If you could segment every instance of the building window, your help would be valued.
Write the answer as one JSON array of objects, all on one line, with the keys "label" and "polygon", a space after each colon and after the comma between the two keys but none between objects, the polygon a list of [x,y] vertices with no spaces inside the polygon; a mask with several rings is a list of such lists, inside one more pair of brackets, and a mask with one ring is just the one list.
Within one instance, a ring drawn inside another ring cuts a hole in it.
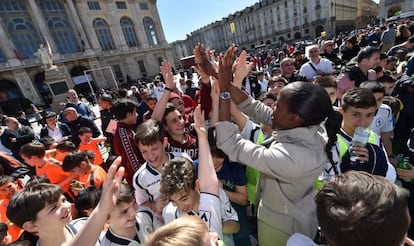
[{"label": "building window", "polygon": [[96,18],[93,22],[93,28],[94,28],[99,41],[100,45],[103,50],[108,50],[115,49],[115,45],[112,36],[108,25],[104,19],[100,18]]},{"label": "building window", "polygon": [[117,1],[116,3],[117,9],[127,9],[127,6],[125,2],[121,1]]},{"label": "building window", "polygon": [[143,20],[143,22],[147,38],[150,45],[158,45],[158,39],[154,24],[153,20],[149,17],[145,17]]},{"label": "building window", "polygon": [[23,59],[30,58],[36,58],[35,54],[39,48],[39,44],[44,43],[40,38],[39,33],[33,23],[25,4],[26,1],[22,0],[2,0],[0,3],[0,17],[5,24],[5,28],[9,34],[9,38],[12,42],[14,44],[16,57]]},{"label": "building window", "polygon": [[148,10],[149,8],[147,3],[145,2],[141,3],[139,3],[139,8],[142,10]]},{"label": "building window", "polygon": [[115,74],[116,79],[121,82],[123,82],[124,78],[123,80],[123,75],[122,71],[120,67],[120,65],[113,65],[112,67]]},{"label": "building window", "polygon": [[306,35],[307,34],[309,33],[309,29],[305,29],[304,31]]},{"label": "building window", "polygon": [[101,10],[100,3],[97,1],[89,1],[87,2],[89,10]]},{"label": "building window", "polygon": [[120,23],[124,36],[128,46],[130,47],[134,47],[138,46],[138,42],[135,31],[133,22],[129,19],[125,17],[123,17],[122,19],[121,17]]},{"label": "building window", "polygon": [[81,38],[81,44],[78,44],[78,42],[72,27],[69,22],[69,19],[65,11],[64,7],[62,3],[58,1],[42,0],[38,3],[40,8],[55,42],[56,47],[61,54],[70,54],[78,52],[84,49],[84,42]]},{"label": "building window", "polygon": [[303,13],[307,13],[307,8],[305,6],[303,9]]},{"label": "building window", "polygon": [[138,60],[138,64],[141,74],[143,74],[143,75],[147,73],[144,62],[142,60]]}]

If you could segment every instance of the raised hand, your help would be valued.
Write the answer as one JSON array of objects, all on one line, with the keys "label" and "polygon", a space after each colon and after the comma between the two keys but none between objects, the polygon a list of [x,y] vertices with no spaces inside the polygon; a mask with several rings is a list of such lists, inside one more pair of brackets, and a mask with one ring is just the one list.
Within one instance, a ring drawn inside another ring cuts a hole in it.
[{"label": "raised hand", "polygon": [[172,68],[171,64],[167,61],[163,61],[161,64],[160,69],[161,72],[165,81],[166,86],[169,88],[174,90],[176,88],[176,84],[174,80],[174,77],[172,72]]},{"label": "raised hand", "polygon": [[212,76],[216,78],[218,77],[215,62],[211,60],[211,56],[209,51],[207,51],[203,44],[198,44],[194,49],[193,51],[195,56],[196,64],[195,69],[198,74],[203,77],[203,75],[206,76]]},{"label": "raised hand", "polygon": [[232,69],[235,58],[236,52],[237,52],[237,48],[233,43],[227,50],[224,55],[219,61],[219,76],[218,78],[220,90],[221,92],[228,91],[230,90],[232,78]]},{"label": "raised hand", "polygon": [[121,163],[122,159],[121,157],[117,157],[113,163],[108,170],[106,179],[102,187],[102,191],[101,198],[98,205],[100,210],[104,212],[109,214],[115,208],[117,199],[120,191],[120,187],[124,173],[124,167],[119,167]]},{"label": "raised hand", "polygon": [[204,110],[202,113],[201,108],[201,107],[199,104],[194,111],[194,122],[192,125],[192,126],[196,131],[199,139],[200,138],[204,137],[207,138],[207,129],[205,125],[205,121]]},{"label": "raised hand", "polygon": [[236,62],[236,64],[234,68],[234,78],[233,83],[236,87],[241,88],[243,79],[248,76],[253,66],[253,62],[246,63],[247,53],[245,50],[243,50],[240,55]]}]

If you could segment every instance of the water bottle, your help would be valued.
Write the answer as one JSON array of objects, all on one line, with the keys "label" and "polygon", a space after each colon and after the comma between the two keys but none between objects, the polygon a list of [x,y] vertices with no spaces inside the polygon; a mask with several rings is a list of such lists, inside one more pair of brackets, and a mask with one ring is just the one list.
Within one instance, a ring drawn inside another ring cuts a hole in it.
[{"label": "water bottle", "polygon": [[368,142],[370,132],[368,128],[361,127],[357,127],[355,130],[349,149],[350,155],[350,161],[352,162],[356,162],[357,154],[356,156],[353,152],[353,147],[365,147]]},{"label": "water bottle", "polygon": [[[398,168],[406,170],[411,170],[411,166],[409,164],[409,158],[407,157],[403,157],[403,155],[401,154],[396,157],[396,158],[398,162]],[[406,182],[412,182],[412,179],[402,179]]]}]

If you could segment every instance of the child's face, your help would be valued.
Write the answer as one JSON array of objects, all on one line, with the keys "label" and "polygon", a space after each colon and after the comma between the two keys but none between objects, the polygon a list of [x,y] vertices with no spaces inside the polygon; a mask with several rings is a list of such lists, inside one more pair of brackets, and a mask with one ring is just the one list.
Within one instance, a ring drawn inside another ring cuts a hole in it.
[{"label": "child's face", "polygon": [[267,98],[263,100],[262,103],[271,108],[273,108],[275,104],[275,101],[274,100],[270,98]]},{"label": "child's face", "polygon": [[342,116],[343,114],[342,128],[348,133],[353,134],[356,128],[359,127],[368,127],[371,123],[375,115],[377,109],[376,107],[362,108],[350,107],[345,111],[341,110]]},{"label": "child's face", "polygon": [[223,166],[224,158],[219,157],[215,156],[212,156],[214,167],[216,172],[218,172],[221,168]]},{"label": "child's face", "polygon": [[24,162],[31,166],[32,167],[34,167],[38,165],[43,159],[44,158],[40,158],[36,156],[34,156],[28,157],[24,155],[21,155],[22,158]]},{"label": "child's face", "polygon": [[135,227],[136,221],[135,215],[138,207],[136,201],[134,200],[131,202],[121,202],[120,204],[116,205],[114,209],[111,213],[110,216],[110,227],[115,229],[116,230],[118,229]]},{"label": "child's face", "polygon": [[0,199],[9,199],[18,191],[19,187],[17,183],[17,181],[13,182],[8,182],[3,185],[0,186]]},{"label": "child's face", "polygon": [[334,104],[336,100],[337,96],[336,98],[336,91],[337,91],[335,87],[325,87],[325,89],[329,96],[331,101],[331,104]]},{"label": "child's face", "polygon": [[166,128],[167,131],[172,135],[183,135],[185,131],[185,123],[184,119],[182,115],[178,110],[174,110],[165,116]]},{"label": "child's face", "polygon": [[394,91],[395,85],[394,83],[384,82],[383,85],[385,90],[385,94],[388,95],[392,95],[393,91]]},{"label": "child's face", "polygon": [[111,106],[109,102],[107,101],[103,101],[105,100],[98,99],[98,105],[103,109],[109,109]]},{"label": "child's face", "polygon": [[146,102],[148,106],[151,110],[154,110],[157,103],[157,101],[155,100],[147,100],[147,102]]},{"label": "child's face", "polygon": [[173,194],[170,198],[171,202],[172,200],[173,205],[177,206],[179,210],[186,213],[190,212],[195,209],[196,210],[198,210],[198,208],[194,208],[195,204],[197,204],[197,199],[200,199],[196,190],[191,190],[188,192],[184,192],[184,191]]},{"label": "child's face", "polygon": [[166,158],[165,146],[164,146],[162,142],[158,141],[152,145],[144,145],[140,143],[138,143],[138,147],[144,159],[151,164],[151,166],[157,169],[161,167],[164,162]]},{"label": "child's face", "polygon": [[35,230],[34,233],[39,233],[40,230],[45,233],[49,233],[54,231],[58,228],[62,228],[69,223],[72,218],[71,213],[71,205],[62,194],[59,199],[55,202],[47,205],[43,209],[39,211],[35,220],[33,223],[37,226],[33,228]]},{"label": "child's face", "polygon": [[83,135],[79,135],[79,137],[82,143],[87,144],[92,138],[92,133],[86,132],[86,133],[81,134]]},{"label": "child's face", "polygon": [[268,90],[268,92],[272,94],[277,95],[285,85],[284,82],[274,82],[273,84],[269,85]]}]

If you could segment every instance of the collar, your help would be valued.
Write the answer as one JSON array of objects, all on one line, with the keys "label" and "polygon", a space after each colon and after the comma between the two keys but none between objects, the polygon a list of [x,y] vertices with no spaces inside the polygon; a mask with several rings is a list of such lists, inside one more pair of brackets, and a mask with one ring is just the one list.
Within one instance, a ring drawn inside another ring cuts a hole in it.
[{"label": "collar", "polygon": [[[112,231],[110,227],[105,235],[105,236],[109,241],[119,245],[128,245],[132,242],[135,241],[139,243],[140,243],[138,236],[136,235],[134,239],[133,240],[128,238],[117,235],[116,234],[112,232]],[[138,230],[139,226],[138,223],[136,223],[136,227]]]},{"label": "collar", "polygon": [[155,169],[147,162],[147,165],[145,165],[146,168],[149,172],[155,176],[157,176],[161,174]]}]

